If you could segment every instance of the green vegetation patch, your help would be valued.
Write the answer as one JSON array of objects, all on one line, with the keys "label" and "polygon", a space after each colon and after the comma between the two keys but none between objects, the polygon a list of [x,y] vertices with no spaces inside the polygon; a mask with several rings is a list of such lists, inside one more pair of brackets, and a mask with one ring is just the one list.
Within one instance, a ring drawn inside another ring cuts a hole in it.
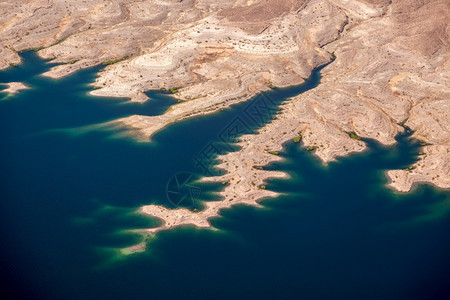
[{"label": "green vegetation patch", "polygon": [[172,94],[175,94],[179,92],[179,88],[171,88],[169,89]]},{"label": "green vegetation patch", "polygon": [[295,143],[299,143],[301,141],[302,137],[301,135],[297,136],[293,139],[294,144]]},{"label": "green vegetation patch", "polygon": [[409,118],[404,119],[402,122],[399,123],[400,126],[404,126],[406,122],[407,122]]},{"label": "green vegetation patch", "polygon": [[104,65],[111,65],[127,59],[130,57],[128,56],[121,58],[108,61],[101,63]]},{"label": "green vegetation patch", "polygon": [[108,61],[101,63],[104,65],[109,65],[114,64],[121,61],[121,59],[116,59]]},{"label": "green vegetation patch", "polygon": [[350,132],[349,134],[350,138],[357,140],[361,140],[361,137],[359,136],[354,132]]},{"label": "green vegetation patch", "polygon": [[57,45],[63,42],[68,39],[71,35],[69,35],[61,39],[50,45],[50,47]]}]

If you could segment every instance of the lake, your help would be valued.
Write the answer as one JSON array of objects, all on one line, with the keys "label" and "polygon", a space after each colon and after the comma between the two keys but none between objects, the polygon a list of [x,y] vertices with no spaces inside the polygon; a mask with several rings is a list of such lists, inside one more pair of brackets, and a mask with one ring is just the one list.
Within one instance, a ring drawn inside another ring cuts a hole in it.
[{"label": "lake", "polygon": [[[265,168],[288,172],[290,179],[274,179],[267,182],[268,189],[282,193],[277,199],[264,199],[260,208],[239,205],[210,220],[216,230],[199,229],[189,226],[162,232],[146,240],[147,248],[143,253],[125,255],[119,250],[143,241],[143,237],[132,229],[155,227],[159,220],[135,213],[140,206],[152,203],[173,207],[177,205],[200,209],[203,201],[218,200],[216,192],[224,187],[220,184],[202,184],[196,181],[205,175],[221,173],[214,169],[215,155],[202,160],[203,151],[213,143],[220,146],[219,153],[237,150],[229,134],[225,139],[223,133],[238,120],[244,125],[242,133],[251,133],[272,119],[282,101],[321,84],[319,68],[304,85],[283,89],[275,89],[216,114],[186,120],[170,126],[154,135],[151,143],[138,142],[120,130],[99,125],[132,114],[158,115],[177,102],[165,91],[148,91],[150,100],[145,103],[130,103],[126,99],[95,97],[88,94],[101,66],[81,71],[58,81],[39,76],[52,66],[32,52],[23,52],[24,64],[0,72],[0,82],[21,81],[32,88],[12,95],[0,92],[0,175],[1,275],[4,282],[2,292],[6,298],[124,299],[254,299],[293,298],[312,299],[446,299],[450,292],[450,193],[425,184],[417,185],[409,194],[398,193],[387,187],[386,170],[407,167],[418,159],[421,146],[406,133],[397,137],[397,145],[386,147],[367,139],[368,151],[355,154],[324,166],[314,155],[299,144],[288,142],[280,154],[284,159]],[[175,203],[168,195],[171,180],[180,174],[192,175],[191,182],[201,190],[201,195],[189,201]],[[266,108],[255,120],[249,113],[262,104]]]}]

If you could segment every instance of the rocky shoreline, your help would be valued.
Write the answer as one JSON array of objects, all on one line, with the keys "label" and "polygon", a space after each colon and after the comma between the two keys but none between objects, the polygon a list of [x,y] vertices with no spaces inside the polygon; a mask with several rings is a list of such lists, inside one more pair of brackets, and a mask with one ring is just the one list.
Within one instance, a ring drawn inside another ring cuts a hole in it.
[{"label": "rocky shoreline", "polygon": [[290,0],[223,1],[219,4],[211,1],[91,1],[89,5],[79,0],[68,6],[61,1],[35,1],[10,4],[4,2],[0,15],[0,69],[21,62],[17,52],[34,48],[40,56],[62,64],[51,69],[45,76],[60,78],[78,70],[103,63],[106,67],[98,74],[92,94],[101,96],[127,97],[134,101],[147,101],[146,90],[171,89],[179,102],[161,116],[132,116],[104,125],[125,127],[131,134],[146,141],[157,131],[172,123],[188,118],[217,111],[246,100],[274,86],[283,87],[302,83],[315,68],[335,58],[322,72],[322,82],[317,88],[294,97],[283,105],[278,118],[261,129],[258,134],[242,136],[239,143],[241,150],[219,157],[227,174],[214,180],[230,182],[221,194],[223,201],[207,203],[205,210],[195,213],[181,209],[172,210],[152,205],[143,207],[142,212],[163,219],[163,226],[148,230],[152,232],[184,224],[209,227],[208,219],[223,209],[237,203],[256,205],[261,198],[277,196],[272,192],[258,188],[268,177],[286,176],[282,173],[255,169],[255,165],[262,166],[280,158],[267,152],[268,148],[275,150],[289,140],[301,135],[304,146],[313,148],[315,154],[325,163],[354,152],[364,150],[366,146],[358,137],[374,139],[385,145],[392,145],[405,124],[414,131],[414,137],[422,141],[424,146],[419,161],[407,170],[392,170],[387,173],[391,180],[390,185],[398,191],[408,192],[415,183],[427,182],[444,189],[450,188],[450,71],[449,32],[450,4],[443,0],[418,1],[356,0],[298,1]]}]

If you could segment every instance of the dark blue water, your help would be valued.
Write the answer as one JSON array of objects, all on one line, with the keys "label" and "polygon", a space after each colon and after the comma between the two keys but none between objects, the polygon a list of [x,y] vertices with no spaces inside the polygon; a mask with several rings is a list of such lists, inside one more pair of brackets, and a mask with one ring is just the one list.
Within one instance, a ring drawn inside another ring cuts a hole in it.
[{"label": "dark blue water", "polygon": [[[134,213],[142,204],[157,203],[171,207],[166,195],[167,183],[179,172],[193,174],[195,178],[218,171],[213,169],[214,155],[204,156],[205,151],[212,148],[221,153],[235,149],[230,143],[239,135],[252,132],[275,116],[279,102],[317,85],[320,79],[318,70],[305,85],[286,89],[277,89],[220,113],[175,124],[155,135],[152,143],[138,143],[129,138],[117,137],[115,131],[98,129],[96,125],[133,114],[159,115],[176,102],[165,93],[149,92],[151,100],[144,104],[129,103],[124,99],[91,97],[87,93],[98,69],[84,70],[62,80],[51,80],[38,76],[51,66],[29,52],[24,54],[24,64],[0,73],[0,82],[22,81],[33,88],[12,96],[0,93],[0,203],[1,247],[0,265],[3,282],[2,293],[9,298],[98,298],[193,299],[228,298],[387,299],[446,299],[450,291],[450,238],[450,193],[421,184],[408,194],[399,194],[386,188],[385,169],[406,168],[417,159],[421,146],[406,135],[399,136],[397,145],[388,148],[368,140],[369,150],[340,160],[323,167],[312,154],[297,144],[287,143],[281,155],[287,160],[266,167],[289,172],[290,180],[269,180],[267,188],[284,193],[280,198],[265,200],[263,208],[240,206],[222,212],[212,223],[219,231],[201,230],[189,227],[164,232],[149,240],[147,252],[128,256],[120,255],[120,249],[142,241],[142,236],[132,233],[130,229],[155,226],[158,221]],[[222,185],[202,185],[201,200],[217,199],[215,193]],[[192,208],[201,208],[203,202],[198,200]]]}]

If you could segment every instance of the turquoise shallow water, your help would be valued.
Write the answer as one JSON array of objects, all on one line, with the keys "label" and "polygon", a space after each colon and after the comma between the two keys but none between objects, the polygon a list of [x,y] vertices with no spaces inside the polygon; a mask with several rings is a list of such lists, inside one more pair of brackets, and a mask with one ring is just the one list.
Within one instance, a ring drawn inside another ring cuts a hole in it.
[{"label": "turquoise shallow water", "polygon": [[[237,134],[252,132],[276,114],[277,105],[285,99],[317,85],[320,77],[317,71],[304,86],[273,91],[223,112],[174,124],[155,135],[152,143],[139,143],[127,138],[117,137],[112,130],[88,130],[94,125],[133,114],[159,115],[176,102],[165,93],[149,92],[151,100],[144,104],[127,103],[125,99],[95,98],[87,95],[98,68],[83,71],[61,80],[51,80],[38,76],[50,66],[27,51],[24,64],[0,73],[0,82],[22,81],[33,88],[12,96],[0,93],[0,174],[1,275],[4,283],[1,293],[14,298],[114,298],[176,299],[245,298],[370,299],[445,299],[450,291],[450,238],[450,193],[425,185],[419,185],[409,194],[395,193],[386,187],[385,169],[405,168],[417,159],[421,147],[407,135],[399,136],[397,145],[388,148],[368,140],[369,150],[340,160],[323,167],[312,154],[297,144],[287,143],[281,155],[287,159],[267,167],[288,172],[292,177],[288,180],[269,180],[268,188],[285,194],[279,198],[265,200],[263,208],[241,206],[225,211],[211,222],[219,231],[202,230],[186,227],[162,233],[149,241],[147,252],[123,257],[118,250],[141,241],[141,237],[126,230],[154,226],[158,221],[133,213],[139,206],[150,203],[172,206],[166,194],[168,182],[178,173],[193,174],[194,180],[206,173],[199,163],[208,166],[207,172],[213,172],[214,155],[205,156],[204,152],[213,148],[221,152],[236,148],[229,144]],[[192,182],[202,190],[201,196],[179,204],[200,209],[202,200],[212,200],[220,185],[202,185]]]}]

